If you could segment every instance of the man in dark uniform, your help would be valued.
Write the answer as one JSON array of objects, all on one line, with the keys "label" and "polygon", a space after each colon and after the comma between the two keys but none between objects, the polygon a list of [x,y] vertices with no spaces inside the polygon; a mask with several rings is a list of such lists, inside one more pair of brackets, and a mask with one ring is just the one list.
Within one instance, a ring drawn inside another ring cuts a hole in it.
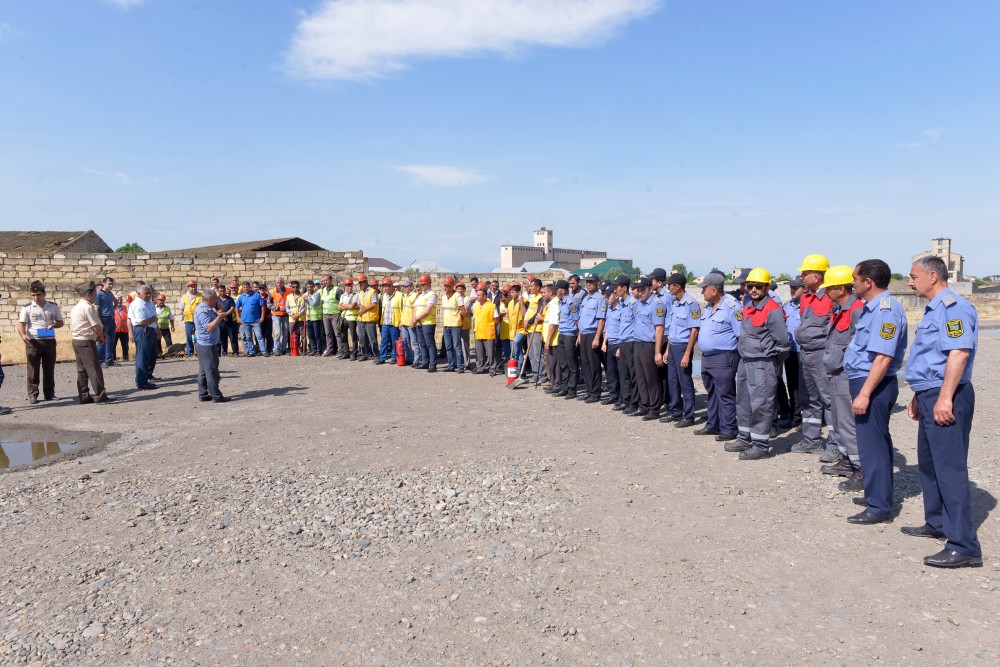
[{"label": "man in dark uniform", "polygon": [[666,337],[668,341],[668,354],[664,364],[668,369],[669,405],[669,414],[660,420],[674,421],[677,428],[685,428],[694,425],[695,394],[693,380],[693,372],[694,350],[700,327],[701,310],[699,305],[686,291],[686,277],[679,273],[673,273],[666,280],[671,300],[666,323]]},{"label": "man in dark uniform", "polygon": [[702,355],[701,377],[707,393],[707,424],[694,435],[714,435],[717,441],[727,442],[737,439],[736,395],[736,378],[739,361],[737,349],[742,316],[742,307],[732,295],[724,293],[725,275],[713,272],[706,275],[700,285],[706,304],[702,312],[697,343]]},{"label": "man in dark uniform", "polygon": [[641,277],[636,284],[638,301],[634,307],[635,316],[634,329],[635,342],[633,351],[634,357],[634,379],[638,388],[640,403],[638,411],[626,413],[631,416],[642,416],[645,421],[658,420],[662,401],[661,386],[658,374],[658,367],[663,365],[663,356],[661,350],[667,305],[651,290],[651,281],[645,277]]},{"label": "man in dark uniform", "polygon": [[[660,391],[662,403],[661,408],[666,407],[670,404],[672,399],[668,365],[668,334],[670,314],[673,306],[673,300],[667,286],[667,274],[665,269],[659,267],[654,269],[647,275],[650,281],[653,295],[658,297],[665,307],[666,313],[664,324],[664,334],[662,342],[662,348],[657,350],[663,355],[663,364],[657,367],[657,371],[661,386]],[[677,421],[670,416],[670,410],[666,414],[661,416],[662,422]]]},{"label": "man in dark uniform", "polygon": [[612,409],[626,413],[638,412],[639,397],[634,374],[635,316],[637,298],[633,295],[635,290],[628,276],[619,276],[616,280],[616,292],[618,296],[621,310],[620,319],[620,342],[618,352],[618,360],[620,387],[620,402]]},{"label": "man in dark uniform", "polygon": [[585,274],[586,293],[581,302],[578,321],[579,332],[577,341],[580,351],[586,394],[586,403],[596,403],[600,401],[601,385],[601,346],[607,311],[607,302],[604,296],[598,289],[598,277],[594,274]]},{"label": "man in dark uniform", "polygon": [[911,268],[909,284],[918,296],[929,299],[923,319],[917,328],[905,374],[908,382],[915,393],[908,407],[909,416],[918,422],[918,462],[923,493],[925,524],[918,527],[903,527],[901,531],[907,535],[947,539],[944,549],[923,559],[925,565],[946,568],[982,566],[981,547],[972,521],[968,471],[969,436],[975,407],[975,396],[971,378],[978,342],[978,314],[975,307],[948,287],[946,265],[939,257],[929,256],[916,261]]},{"label": "man in dark uniform", "polygon": [[577,341],[579,332],[578,325],[580,314],[580,302],[568,292],[569,282],[561,280],[556,283],[560,291],[559,316],[559,340],[557,352],[559,362],[560,382],[559,389],[554,395],[571,399],[577,397],[578,369],[577,363],[578,353]]}]

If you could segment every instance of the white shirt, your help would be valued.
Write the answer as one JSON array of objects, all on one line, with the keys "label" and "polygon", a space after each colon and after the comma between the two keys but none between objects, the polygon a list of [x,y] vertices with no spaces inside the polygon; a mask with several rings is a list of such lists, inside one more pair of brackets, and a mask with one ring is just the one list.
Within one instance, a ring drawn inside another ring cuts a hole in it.
[{"label": "white shirt", "polygon": [[101,322],[96,305],[82,299],[72,309],[70,315],[70,328],[72,340],[97,340],[97,334],[95,329],[95,325],[101,325]]},{"label": "white shirt", "polygon": [[155,306],[151,300],[145,301],[140,298],[137,298],[129,304],[128,311],[128,317],[134,328],[137,327],[141,321],[154,318],[154,321],[146,326],[150,328],[157,329],[159,324],[155,321],[156,313]]},{"label": "white shirt", "polygon": [[[64,321],[64,319],[59,308],[54,302],[46,301],[44,305],[40,307],[33,301],[27,305],[23,307],[20,313],[19,322],[23,323],[27,325],[27,334],[30,339],[38,339],[38,329],[52,329],[56,323]],[[53,336],[44,336],[49,340]]]}]

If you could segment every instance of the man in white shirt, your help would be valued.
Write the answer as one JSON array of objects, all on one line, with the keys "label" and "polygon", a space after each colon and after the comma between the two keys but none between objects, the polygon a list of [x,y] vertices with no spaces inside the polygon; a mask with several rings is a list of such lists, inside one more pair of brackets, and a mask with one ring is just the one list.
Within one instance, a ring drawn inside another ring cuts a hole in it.
[{"label": "man in white shirt", "polygon": [[77,382],[79,404],[106,403],[113,400],[106,395],[103,373],[98,354],[97,343],[105,343],[106,337],[99,312],[94,303],[96,296],[96,287],[94,282],[79,286],[77,290],[81,300],[72,308],[70,315],[70,327],[73,349],[76,356]]},{"label": "man in white shirt", "polygon": [[147,285],[142,285],[137,290],[136,294],[137,298],[129,304],[128,315],[130,326],[130,338],[134,341],[136,348],[135,357],[136,377],[136,384],[139,389],[144,390],[157,389],[149,380],[151,375],[156,353],[158,328],[155,307],[151,299],[153,290]]},{"label": "man in white shirt", "polygon": [[44,400],[51,400],[55,398],[54,387],[54,372],[56,357],[55,329],[64,326],[64,320],[59,308],[55,303],[46,301],[46,288],[40,281],[33,281],[30,287],[32,301],[20,311],[18,326],[18,332],[25,344],[28,368],[27,373],[27,388],[29,404],[38,403],[39,386],[39,372],[41,367]]}]

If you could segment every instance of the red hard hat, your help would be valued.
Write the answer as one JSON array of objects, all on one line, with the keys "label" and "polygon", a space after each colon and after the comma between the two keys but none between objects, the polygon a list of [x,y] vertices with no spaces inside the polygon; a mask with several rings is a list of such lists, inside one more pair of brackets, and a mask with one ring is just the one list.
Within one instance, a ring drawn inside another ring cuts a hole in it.
[{"label": "red hard hat", "polygon": [[454,286],[456,281],[455,281],[454,277],[450,276],[448,276],[443,279],[442,284],[445,286]]},{"label": "red hard hat", "polygon": [[382,281],[382,285],[385,286],[391,286],[394,284],[391,278],[387,277],[385,277]]},{"label": "red hard hat", "polygon": [[353,285],[353,280],[349,277],[348,277],[343,280],[343,284],[346,285]]},{"label": "red hard hat", "polygon": [[535,280],[535,276],[532,274],[528,274],[526,278],[526,280],[530,282],[534,280]]},{"label": "red hard hat", "polygon": [[368,279],[366,275],[362,273],[358,275],[357,280],[359,283],[362,282],[368,282]]},{"label": "red hard hat", "polygon": [[464,288],[466,287],[465,283],[462,281],[458,281],[455,286]]},{"label": "red hard hat", "polygon": [[420,275],[420,277],[418,281],[420,284],[429,284],[431,283],[431,279],[429,275],[425,273]]},{"label": "red hard hat", "polygon": [[189,279],[187,282],[187,286],[196,286],[197,284],[197,280],[193,279]]}]

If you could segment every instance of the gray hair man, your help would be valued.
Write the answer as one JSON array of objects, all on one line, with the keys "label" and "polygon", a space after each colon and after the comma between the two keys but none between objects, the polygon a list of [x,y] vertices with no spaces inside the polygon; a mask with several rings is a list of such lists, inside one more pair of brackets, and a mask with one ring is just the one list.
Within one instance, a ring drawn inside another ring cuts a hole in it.
[{"label": "gray hair man", "polygon": [[196,308],[194,318],[198,364],[199,364],[198,383],[199,400],[219,403],[228,402],[229,398],[222,395],[219,388],[220,380],[219,365],[220,325],[235,310],[234,306],[223,312],[217,312],[215,308],[218,298],[216,290],[206,290],[202,295],[201,303]]}]

